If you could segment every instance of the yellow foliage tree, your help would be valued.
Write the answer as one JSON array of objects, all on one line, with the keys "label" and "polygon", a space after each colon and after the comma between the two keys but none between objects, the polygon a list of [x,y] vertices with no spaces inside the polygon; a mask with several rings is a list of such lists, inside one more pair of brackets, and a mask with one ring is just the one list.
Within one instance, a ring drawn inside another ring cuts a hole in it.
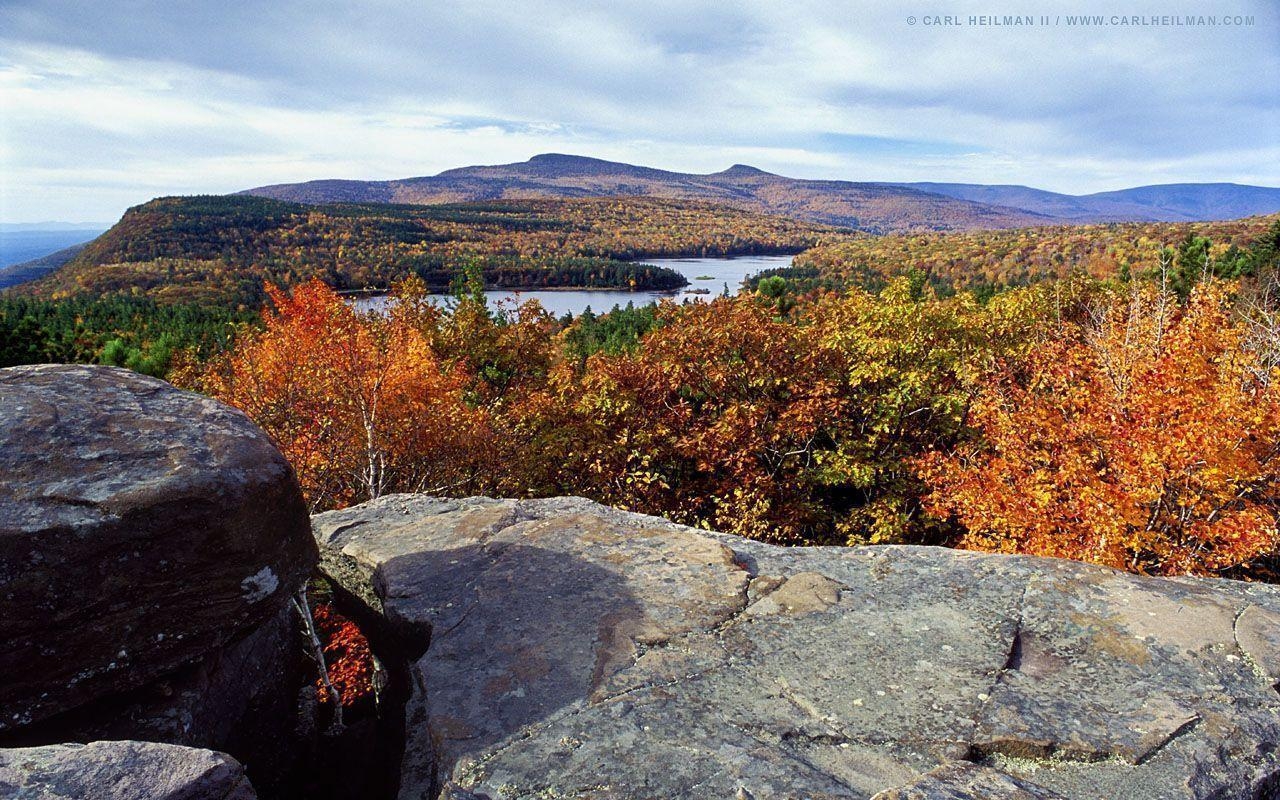
[{"label": "yellow foliage tree", "polygon": [[1213,574],[1247,563],[1276,550],[1277,489],[1280,479],[1280,376],[1274,368],[1261,368],[1257,349],[1246,346],[1244,324],[1232,315],[1227,285],[1211,282],[1198,288],[1184,309],[1153,287],[1137,288],[1100,306],[1086,325],[1066,326],[1034,347],[1025,359],[1006,364],[982,389],[970,410],[970,422],[982,435],[978,441],[948,453],[934,452],[921,459],[922,472],[934,490],[925,505],[937,515],[951,515],[967,529],[960,544],[976,549],[1072,558],[1139,572]]}]

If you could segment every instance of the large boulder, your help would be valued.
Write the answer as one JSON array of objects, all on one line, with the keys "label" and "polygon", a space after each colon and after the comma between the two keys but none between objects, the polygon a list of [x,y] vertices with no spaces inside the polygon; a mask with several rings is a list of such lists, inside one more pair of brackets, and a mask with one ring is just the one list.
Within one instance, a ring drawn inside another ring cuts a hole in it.
[{"label": "large boulder", "polygon": [[[164,684],[163,679],[190,671],[252,641],[266,625],[274,634],[254,651],[279,647],[281,637],[293,635],[284,620],[289,596],[303,584],[317,558],[304,504],[291,469],[267,436],[239,411],[154,379],[116,368],[48,365],[0,369],[0,584],[0,734],[97,701]],[[187,708],[173,724],[190,732],[193,721]],[[199,687],[199,679],[187,676],[185,685]]]},{"label": "large boulder", "polygon": [[68,744],[0,750],[0,797],[28,800],[256,800],[257,796],[237,761],[220,753],[172,745],[132,741],[97,741],[86,745]]},{"label": "large boulder", "polygon": [[1075,562],[912,547],[786,549],[680,526],[570,498],[528,501],[446,500],[400,495],[312,518],[314,531],[339,579],[406,636],[432,631],[429,647],[411,666],[414,690],[408,710],[401,798],[802,798],[1210,798],[1268,798],[1280,792],[1280,594],[1276,587],[1212,580],[1142,578]]}]

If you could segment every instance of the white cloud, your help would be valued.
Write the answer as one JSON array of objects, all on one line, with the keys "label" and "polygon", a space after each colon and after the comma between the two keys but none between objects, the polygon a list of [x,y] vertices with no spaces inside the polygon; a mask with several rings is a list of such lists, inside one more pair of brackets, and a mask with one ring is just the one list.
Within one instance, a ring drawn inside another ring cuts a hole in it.
[{"label": "white cloud", "polygon": [[[157,4],[152,7],[11,0],[0,11],[0,220],[106,218],[158,194],[232,191],[260,184],[327,177],[390,178],[429,174],[454,166],[521,160],[541,151],[573,152],[690,171],[715,171],[737,161],[800,177],[1024,183],[1065,191],[1091,191],[1149,182],[1215,180],[1280,184],[1277,11],[1267,0],[1130,0],[1126,14],[1242,13],[1255,15],[1253,27],[1034,29],[908,26],[905,16],[935,11],[867,2],[623,2],[597,6],[571,2],[278,3],[265,10],[245,4]],[[1076,12],[1077,2],[1020,0],[996,11],[1055,15]],[[993,13],[985,1],[939,3],[938,13]]]}]

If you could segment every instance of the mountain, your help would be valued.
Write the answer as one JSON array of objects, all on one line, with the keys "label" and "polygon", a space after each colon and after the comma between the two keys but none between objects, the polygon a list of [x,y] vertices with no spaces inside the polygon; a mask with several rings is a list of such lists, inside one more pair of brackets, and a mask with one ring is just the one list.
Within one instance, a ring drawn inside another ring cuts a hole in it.
[{"label": "mountain", "polygon": [[58,269],[72,260],[88,246],[89,242],[81,242],[41,257],[0,268],[0,289],[36,280]]},{"label": "mountain", "polygon": [[571,198],[634,196],[707,201],[824,224],[848,227],[870,232],[956,230],[1021,227],[1056,221],[1037,213],[932,193],[901,185],[787,178],[741,164],[713,174],[689,174],[571,155],[543,154],[521,163],[457,168],[433,176],[384,181],[326,180],[252,188],[243,194],[311,204],[339,202],[431,204],[506,199]]},{"label": "mountain", "polygon": [[385,181],[324,180],[247,189],[246,194],[312,204],[339,202],[428,204],[500,199],[604,197],[630,195],[713,201],[825,224],[852,227],[872,233],[993,229],[1065,223],[1220,220],[1280,212],[1280,189],[1224,183],[1149,186],[1076,196],[1022,186],[945,183],[888,183],[793,179],[739,164],[713,174],[690,174],[572,155],[542,154],[520,163],[450,169],[434,176]]},{"label": "mountain", "polygon": [[1280,188],[1261,187],[1228,183],[1211,183],[1207,184],[1174,184],[1147,186],[1083,196],[1083,200],[1099,204],[1104,208],[1113,203],[1123,204],[1150,209],[1153,219],[1170,220],[1222,220],[1274,213],[1280,209]]},{"label": "mountain", "polygon": [[0,268],[21,264],[50,255],[65,248],[91,240],[107,228],[90,229],[56,228],[52,229],[10,228],[0,228]]},{"label": "mountain", "polygon": [[1072,222],[1143,221],[1218,221],[1280,212],[1280,189],[1227,183],[1181,184],[1154,185],[1083,195],[1068,195],[1018,185],[993,185],[923,182],[898,185],[969,201],[1008,206]]},{"label": "mountain", "polygon": [[111,223],[89,222],[74,223],[57,221],[49,221],[45,222],[27,223],[0,222],[0,233],[13,232],[86,231],[98,233],[109,228]]}]

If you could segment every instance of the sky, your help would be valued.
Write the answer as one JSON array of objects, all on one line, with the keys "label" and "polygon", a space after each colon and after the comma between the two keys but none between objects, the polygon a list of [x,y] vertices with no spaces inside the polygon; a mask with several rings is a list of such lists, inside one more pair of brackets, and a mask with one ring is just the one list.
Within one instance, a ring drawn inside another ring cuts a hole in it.
[{"label": "sky", "polygon": [[[520,161],[542,152],[572,153],[682,171],[711,172],[742,162],[792,177],[854,180],[1013,183],[1078,194],[1154,183],[1225,181],[1280,186],[1280,0],[914,0],[910,2],[771,0],[661,0],[593,2],[450,0],[302,0],[189,2],[0,0],[0,222],[113,221],[128,207],[162,195],[231,192],[260,185],[325,178],[386,179],[430,175],[452,167]],[[1031,25],[990,24],[1011,15],[1031,17]],[[1102,18],[1072,25],[1075,14]]]}]

